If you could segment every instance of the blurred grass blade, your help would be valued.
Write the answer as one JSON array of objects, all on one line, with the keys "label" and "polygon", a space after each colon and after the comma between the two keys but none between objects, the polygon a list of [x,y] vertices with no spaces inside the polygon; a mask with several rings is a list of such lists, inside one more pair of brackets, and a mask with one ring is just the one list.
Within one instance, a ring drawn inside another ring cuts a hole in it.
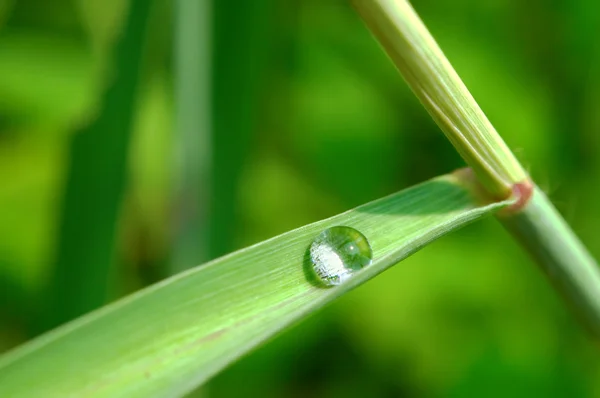
[{"label": "blurred grass blade", "polygon": [[232,250],[237,223],[236,215],[239,180],[250,150],[262,97],[272,36],[271,33],[273,0],[260,0],[248,2],[214,0],[198,2],[179,0],[176,5],[177,17],[176,21],[177,107],[178,133],[177,176],[178,180],[176,226],[171,265],[171,272],[181,271],[200,261],[207,261]]},{"label": "blurred grass blade", "polygon": [[74,135],[69,154],[69,165],[56,260],[56,265],[51,286],[53,301],[47,322],[52,326],[69,320],[104,304],[108,297],[118,215],[125,184],[127,156],[135,108],[137,90],[139,83],[145,32],[152,0],[132,0],[122,35],[117,42],[108,79],[109,83],[103,96],[97,118],[89,125]]},{"label": "blurred grass blade", "polygon": [[177,0],[175,4],[175,73],[177,110],[176,143],[176,165],[175,175],[177,183],[175,204],[177,203],[176,226],[171,263],[171,272],[175,273],[189,267],[195,263],[208,260],[207,235],[205,219],[210,183],[209,179],[212,147],[211,131],[210,66],[212,14],[210,1],[199,1]]},{"label": "blurred grass blade", "polygon": [[212,0],[213,19],[211,107],[212,105],[212,169],[210,185],[210,198],[208,218],[208,260],[225,254],[235,249],[234,240],[238,226],[237,217],[237,202],[239,181],[250,150],[252,146],[252,138],[255,134],[265,82],[268,77],[266,73],[270,47],[276,33],[272,32],[273,5],[277,3],[273,0],[238,1]]},{"label": "blurred grass blade", "polygon": [[[0,396],[97,396],[116,397],[179,396],[189,391],[236,359],[280,330],[305,317],[332,300],[380,273],[439,237],[508,205],[507,201],[480,205],[474,200],[473,189],[457,173],[437,178],[325,220],[308,225],[239,251],[173,277],[62,327],[20,347],[0,358]],[[313,238],[324,229],[336,225],[351,226],[364,233],[373,248],[373,263],[340,286],[326,289],[313,284],[307,257],[307,250]]]}]

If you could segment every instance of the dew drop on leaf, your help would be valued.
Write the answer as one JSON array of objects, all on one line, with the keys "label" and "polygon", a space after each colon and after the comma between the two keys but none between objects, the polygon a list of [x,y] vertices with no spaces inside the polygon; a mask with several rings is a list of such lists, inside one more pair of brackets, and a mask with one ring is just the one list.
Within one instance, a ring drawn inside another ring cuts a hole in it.
[{"label": "dew drop on leaf", "polygon": [[313,270],[318,278],[324,285],[331,286],[339,285],[350,278],[354,273],[371,264],[372,260],[372,250],[366,237],[360,232],[353,228],[345,226],[336,226],[327,229],[320,233],[313,241],[310,247],[310,258]]}]

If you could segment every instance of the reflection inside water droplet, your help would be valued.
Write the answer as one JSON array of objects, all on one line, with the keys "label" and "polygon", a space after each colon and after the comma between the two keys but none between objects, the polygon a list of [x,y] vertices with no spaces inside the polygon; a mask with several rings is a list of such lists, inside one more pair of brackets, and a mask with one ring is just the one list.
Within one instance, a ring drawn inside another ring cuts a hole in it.
[{"label": "reflection inside water droplet", "polygon": [[372,259],[372,250],[366,237],[356,229],[344,226],[337,226],[326,229],[315,238],[310,247],[310,258],[313,269],[316,275],[322,283],[328,286],[332,286],[339,285],[350,278],[353,274],[371,263]]}]

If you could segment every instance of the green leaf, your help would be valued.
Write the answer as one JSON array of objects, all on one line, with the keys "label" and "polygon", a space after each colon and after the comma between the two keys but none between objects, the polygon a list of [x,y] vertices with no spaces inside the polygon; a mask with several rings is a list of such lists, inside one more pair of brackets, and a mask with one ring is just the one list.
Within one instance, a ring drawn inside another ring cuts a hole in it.
[{"label": "green leaf", "polygon": [[[325,220],[302,227],[182,273],[72,322],[0,357],[0,396],[41,396],[177,396],[186,393],[268,338],[348,291],[365,282],[441,236],[504,207],[508,201],[480,205],[472,194],[474,188],[461,179],[460,173],[437,178]],[[373,250],[373,263],[339,286],[327,289],[314,283],[307,254],[311,240],[324,229],[336,225],[355,227],[367,237]]]}]

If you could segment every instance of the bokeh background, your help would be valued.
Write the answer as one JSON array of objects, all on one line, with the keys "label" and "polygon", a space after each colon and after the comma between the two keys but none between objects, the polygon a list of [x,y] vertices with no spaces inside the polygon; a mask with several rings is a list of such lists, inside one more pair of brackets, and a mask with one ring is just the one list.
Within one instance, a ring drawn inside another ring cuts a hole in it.
[{"label": "bokeh background", "polygon": [[[183,0],[172,2],[164,0],[1,0],[0,13],[0,350],[4,351],[60,323],[185,268],[464,166],[462,161],[431,120],[345,0]],[[202,388],[198,394],[209,397],[466,397],[600,397],[600,353],[527,257],[492,218],[441,239],[236,363]],[[600,187],[600,4],[591,0],[522,1],[516,0],[414,0],[414,6],[497,129],[595,255],[599,259]]]}]

